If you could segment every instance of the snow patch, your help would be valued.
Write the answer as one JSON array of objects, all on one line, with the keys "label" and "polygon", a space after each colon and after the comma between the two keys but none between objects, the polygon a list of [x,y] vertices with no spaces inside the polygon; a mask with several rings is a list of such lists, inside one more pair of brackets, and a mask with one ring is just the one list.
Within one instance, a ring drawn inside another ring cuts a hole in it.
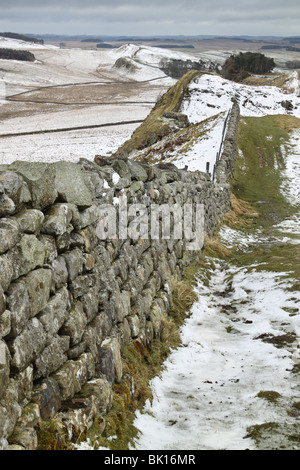
[{"label": "snow patch", "polygon": [[52,45],[47,45],[37,44],[33,42],[22,41],[22,40],[8,38],[0,37],[0,48],[18,49],[37,50],[53,50],[60,49],[56,46]]}]

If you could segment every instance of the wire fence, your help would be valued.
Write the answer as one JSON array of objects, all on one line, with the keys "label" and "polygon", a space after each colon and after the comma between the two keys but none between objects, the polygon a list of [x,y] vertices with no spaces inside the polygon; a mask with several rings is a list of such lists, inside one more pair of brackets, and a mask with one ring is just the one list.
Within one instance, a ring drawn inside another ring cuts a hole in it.
[{"label": "wire fence", "polygon": [[[224,122],[222,134],[222,137],[220,145],[219,150],[216,155],[216,160],[213,169],[212,181],[216,180],[215,179],[216,167],[222,155],[223,145],[224,147],[224,142],[226,138],[226,134],[228,123],[231,113],[231,108],[228,112]],[[210,164],[211,163],[207,162],[206,167],[206,172],[209,173],[210,168]]]}]

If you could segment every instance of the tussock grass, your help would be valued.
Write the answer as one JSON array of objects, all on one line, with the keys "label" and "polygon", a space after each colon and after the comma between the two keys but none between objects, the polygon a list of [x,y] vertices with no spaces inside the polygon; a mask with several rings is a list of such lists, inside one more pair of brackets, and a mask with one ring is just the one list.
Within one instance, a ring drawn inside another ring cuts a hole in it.
[{"label": "tussock grass", "polygon": [[262,76],[250,76],[243,80],[243,83],[247,85],[260,86],[276,86],[280,88],[284,88],[285,83],[289,80],[289,74],[280,74],[272,73],[270,74],[266,74]]},{"label": "tussock grass", "polygon": [[279,115],[275,116],[275,122],[282,128],[288,131],[298,128],[300,128],[300,119],[294,116],[290,115]]},{"label": "tussock grass", "polygon": [[236,229],[248,226],[252,224],[253,219],[257,219],[259,216],[259,214],[255,208],[248,202],[239,199],[231,192],[231,204],[232,210],[226,214],[225,213],[224,220],[224,224],[228,225],[228,226]]},{"label": "tussock grass", "polygon": [[229,250],[226,246],[222,244],[217,236],[216,237],[208,238],[205,239],[205,253],[206,257],[208,255],[213,257],[222,258],[227,258],[231,256],[231,250]]}]

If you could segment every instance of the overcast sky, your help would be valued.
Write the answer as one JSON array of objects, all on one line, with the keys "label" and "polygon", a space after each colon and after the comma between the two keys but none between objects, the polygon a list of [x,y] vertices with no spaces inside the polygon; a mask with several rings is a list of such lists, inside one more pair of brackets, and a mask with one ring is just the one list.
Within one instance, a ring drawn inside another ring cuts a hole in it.
[{"label": "overcast sky", "polygon": [[288,36],[300,35],[300,0],[144,0],[0,0],[0,31],[39,34],[122,35],[263,35]]}]

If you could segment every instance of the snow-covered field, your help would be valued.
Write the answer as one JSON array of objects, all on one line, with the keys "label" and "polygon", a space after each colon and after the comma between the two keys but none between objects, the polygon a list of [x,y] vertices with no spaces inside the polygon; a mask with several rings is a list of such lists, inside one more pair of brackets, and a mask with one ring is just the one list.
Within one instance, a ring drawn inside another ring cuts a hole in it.
[{"label": "snow-covered field", "polygon": [[[33,50],[37,60],[33,63],[0,60],[0,163],[10,163],[16,159],[32,161],[53,161],[61,159],[76,161],[82,157],[93,160],[96,154],[107,155],[115,151],[132,133],[139,124],[132,124],[131,121],[143,120],[149,113],[160,95],[175,82],[157,67],[162,58],[169,58],[187,60],[197,58],[193,54],[164,49],[128,44],[117,49],[105,50],[58,49],[54,46],[31,44],[22,41],[0,38],[1,47]],[[232,104],[232,99],[236,99],[240,102],[242,116],[258,116],[269,114],[287,113],[280,103],[288,99],[294,104],[293,115],[300,117],[300,99],[298,93],[296,73],[291,73],[290,84],[291,92],[286,94],[277,87],[254,87],[237,84],[212,75],[204,75],[190,85],[190,98],[184,100],[181,111],[187,114],[191,123],[201,122],[208,118],[216,117],[206,125],[207,129],[202,139],[198,139],[186,152],[178,152],[178,160],[171,154],[170,159],[180,167],[187,165],[192,170],[200,169],[204,172],[208,161],[212,170],[221,143],[224,119]],[[79,84],[98,84],[95,98],[98,104],[89,103],[69,106],[65,103],[69,98],[70,104],[76,102],[76,96],[82,96]],[[93,129],[76,129],[63,132],[3,137],[7,134],[33,133],[67,128],[119,123],[124,122],[122,126]],[[117,69],[113,66],[119,57],[125,58],[135,65],[135,70]],[[4,101],[5,95],[19,101]],[[137,86],[126,89],[126,85],[134,82]],[[59,90],[58,85],[64,85],[64,94]],[[109,95],[106,88],[115,85]],[[107,105],[100,100],[112,103]],[[53,101],[58,104],[49,104]]]},{"label": "snow-covered field", "polygon": [[[102,51],[74,49],[59,49],[53,46],[45,46],[26,43],[18,40],[10,40],[2,38],[0,47],[32,50],[37,60],[33,63],[16,61],[0,60],[0,159],[1,163],[10,163],[15,159],[31,161],[53,161],[61,159],[76,161],[82,157],[93,160],[95,155],[99,153],[105,155],[116,150],[124,141],[128,139],[138,124],[132,125],[131,121],[144,120],[151,110],[159,96],[167,90],[175,81],[160,71],[157,65],[163,55],[180,57],[180,53],[150,48],[141,49],[136,46],[128,45],[116,50]],[[1,137],[6,134],[27,133],[105,124],[110,124],[123,122],[122,126],[112,128],[70,131],[57,134],[26,135],[11,137]],[[119,57],[134,59],[136,68],[133,72],[115,68],[114,64]],[[97,85],[95,100],[98,104],[89,104],[91,98],[84,100],[80,86]],[[79,106],[73,105],[78,95],[82,98]],[[50,104],[53,100],[57,105]]]}]

